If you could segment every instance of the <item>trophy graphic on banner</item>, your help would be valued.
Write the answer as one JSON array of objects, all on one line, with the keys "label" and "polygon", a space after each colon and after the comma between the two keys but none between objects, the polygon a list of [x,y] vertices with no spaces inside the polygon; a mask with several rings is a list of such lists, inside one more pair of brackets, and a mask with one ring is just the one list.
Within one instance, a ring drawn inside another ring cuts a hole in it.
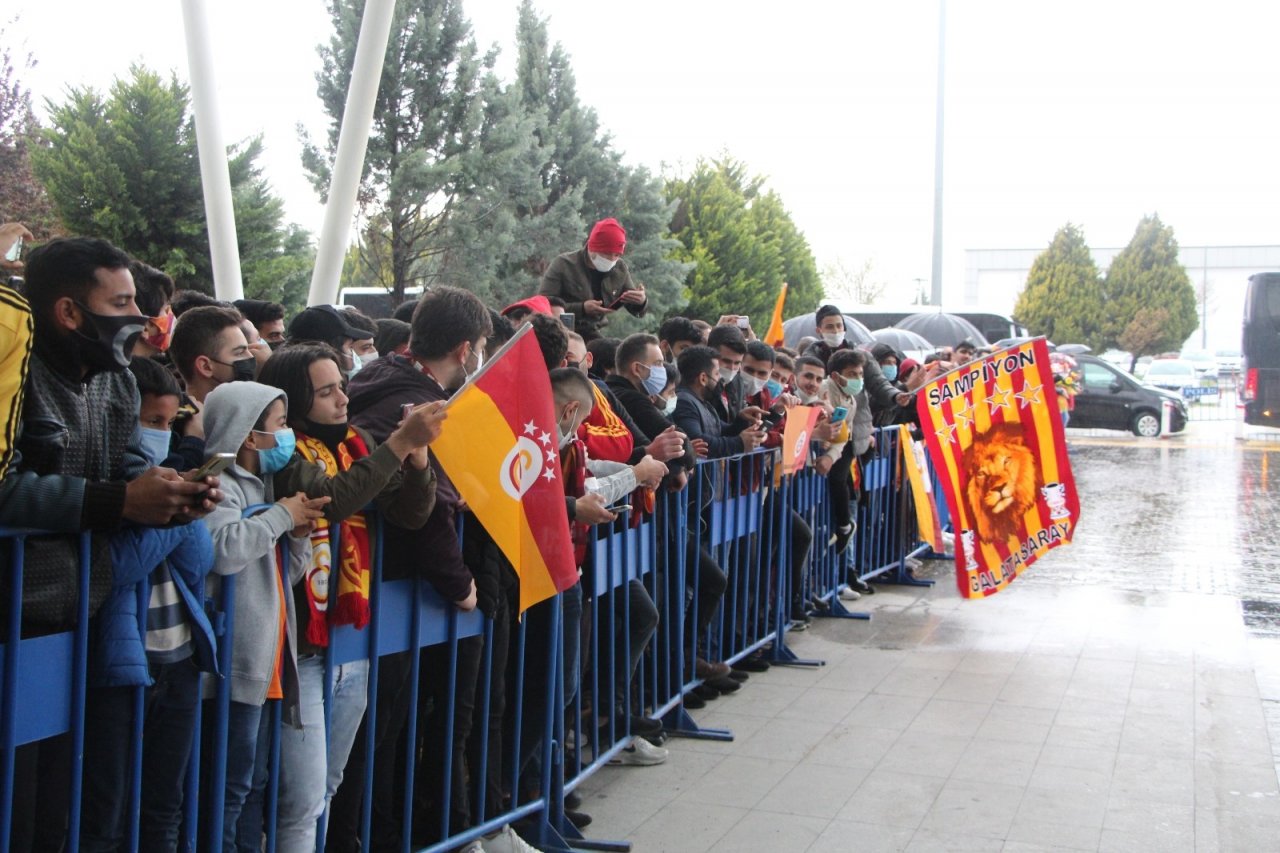
[{"label": "trophy graphic on banner", "polygon": [[974,530],[964,529],[961,532],[961,539],[966,571],[974,571],[979,568],[975,551],[976,546]]},{"label": "trophy graphic on banner", "polygon": [[1055,519],[1070,518],[1070,512],[1066,504],[1066,490],[1064,484],[1055,482],[1043,486],[1040,491],[1046,502],[1050,511],[1050,518]]}]

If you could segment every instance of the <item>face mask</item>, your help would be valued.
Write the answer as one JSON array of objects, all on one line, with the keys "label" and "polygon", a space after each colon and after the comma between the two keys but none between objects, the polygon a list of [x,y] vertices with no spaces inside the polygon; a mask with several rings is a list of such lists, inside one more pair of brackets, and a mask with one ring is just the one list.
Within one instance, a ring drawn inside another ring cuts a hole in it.
[{"label": "face mask", "polygon": [[616,264],[616,260],[607,260],[593,253],[590,256],[592,264],[596,270],[602,273],[607,273],[611,271]]},{"label": "face mask", "polygon": [[579,425],[575,424],[568,432],[564,431],[558,420],[557,427],[559,443],[559,447],[563,448],[575,438]]},{"label": "face mask", "polygon": [[765,381],[755,377],[746,376],[744,379],[746,387],[746,396],[753,396],[759,393],[765,387]]},{"label": "face mask", "polygon": [[738,374],[740,370],[721,367],[719,371],[720,378],[725,385],[731,383]]},{"label": "face mask", "polygon": [[272,433],[277,444],[272,448],[258,451],[259,465],[262,474],[273,474],[283,469],[288,464],[294,453],[296,440],[293,430],[289,428],[285,428]]},{"label": "face mask", "polygon": [[368,353],[360,356],[359,359],[363,367],[364,366],[368,366],[379,358],[379,354],[375,351],[375,352]]},{"label": "face mask", "polygon": [[801,390],[797,390],[797,395],[803,405],[809,405],[815,403],[818,399],[817,395],[808,394]]},{"label": "face mask", "polygon": [[649,365],[649,375],[641,382],[647,393],[653,396],[659,396],[666,386],[667,376],[665,365]]},{"label": "face mask", "polygon": [[468,379],[474,376],[482,369],[484,362],[484,355],[482,351],[478,350],[472,350],[476,358],[475,368],[466,370],[466,375]]},{"label": "face mask", "polygon": [[231,381],[254,381],[256,370],[256,359],[251,356],[246,358],[237,360],[231,363],[233,370],[233,376]]},{"label": "face mask", "polygon": [[883,365],[881,369],[885,379],[891,382],[896,381],[898,374],[898,365]]},{"label": "face mask", "polygon": [[171,435],[171,431],[145,427],[140,427],[141,435],[141,449],[152,466],[159,466],[169,453]]},{"label": "face mask", "polygon": [[830,347],[836,348],[843,344],[845,338],[843,333],[823,333],[822,338],[823,342]]},{"label": "face mask", "polygon": [[90,369],[109,371],[120,371],[128,368],[134,345],[143,332],[147,318],[140,315],[112,316],[96,314],[77,301],[77,305],[87,321],[85,329],[76,329],[81,357]]},{"label": "face mask", "polygon": [[158,330],[155,334],[145,337],[144,341],[160,352],[166,352],[171,342],[174,317],[171,312],[156,317],[149,318],[151,323]]},{"label": "face mask", "polygon": [[670,418],[674,413],[678,402],[677,397],[673,396],[669,398],[666,398],[663,413],[666,417]]},{"label": "face mask", "polygon": [[851,396],[856,396],[862,392],[864,384],[864,380],[860,378],[858,379],[848,379],[845,387]]},{"label": "face mask", "polygon": [[765,384],[765,390],[767,390],[771,399],[777,399],[783,392],[783,386],[776,380],[770,379]]},{"label": "face mask", "polygon": [[268,346],[271,351],[274,352],[284,345],[285,341],[271,341],[273,342],[268,342]]},{"label": "face mask", "polygon": [[350,361],[352,365],[347,372],[347,377],[348,381],[354,378],[360,371],[364,365],[364,361],[353,352],[347,351],[343,351],[344,357]]}]

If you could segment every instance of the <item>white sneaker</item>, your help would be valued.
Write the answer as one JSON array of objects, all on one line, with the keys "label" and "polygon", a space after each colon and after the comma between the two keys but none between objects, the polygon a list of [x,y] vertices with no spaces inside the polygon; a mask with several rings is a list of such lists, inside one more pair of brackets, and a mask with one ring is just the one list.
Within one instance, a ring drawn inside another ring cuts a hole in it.
[{"label": "white sneaker", "polygon": [[[477,848],[485,853],[542,853],[538,849],[528,844],[508,825],[504,825],[498,834],[492,838],[485,839],[484,846]],[[464,848],[464,851],[468,851],[472,848]]]},{"label": "white sneaker", "polygon": [[923,563],[919,560],[908,556],[904,561],[907,569],[913,573],[923,567]]},{"label": "white sneaker", "polygon": [[610,759],[609,765],[651,766],[664,763],[670,754],[667,748],[655,746],[641,736],[632,739],[631,744]]},{"label": "white sneaker", "polygon": [[458,853],[486,853],[481,841],[477,840],[470,843],[466,846],[458,851]]},{"label": "white sneaker", "polygon": [[858,600],[862,597],[860,593],[846,585],[842,587],[839,593],[840,599],[844,601],[854,601]]}]

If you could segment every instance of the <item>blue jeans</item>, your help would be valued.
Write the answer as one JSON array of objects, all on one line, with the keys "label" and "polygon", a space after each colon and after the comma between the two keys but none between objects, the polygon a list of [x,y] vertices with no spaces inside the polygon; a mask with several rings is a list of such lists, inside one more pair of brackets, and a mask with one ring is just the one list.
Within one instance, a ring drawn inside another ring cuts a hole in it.
[{"label": "blue jeans", "polygon": [[[232,701],[229,705],[223,810],[222,849],[227,853],[235,851],[238,824],[254,785],[255,769],[259,751],[259,733],[263,723],[269,719],[265,706]],[[206,720],[213,720],[213,702],[208,702],[204,708]],[[270,739],[263,741],[261,751],[265,757]],[[211,752],[205,751],[203,760],[206,764],[212,760]],[[260,834],[262,805],[258,804],[258,825]]]},{"label": "blue jeans", "polygon": [[323,688],[325,665],[323,655],[308,655],[298,659],[301,728],[281,726],[277,844],[278,851],[304,851],[314,853],[318,819],[323,815],[341,780],[353,742],[366,708],[369,667],[367,659],[335,666],[332,675],[330,728],[326,739]]}]

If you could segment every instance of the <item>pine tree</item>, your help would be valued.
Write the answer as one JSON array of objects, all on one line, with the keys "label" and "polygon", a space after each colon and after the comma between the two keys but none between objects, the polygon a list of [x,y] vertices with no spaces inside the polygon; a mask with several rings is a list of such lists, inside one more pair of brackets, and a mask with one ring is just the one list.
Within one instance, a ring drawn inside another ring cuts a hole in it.
[{"label": "pine tree", "polygon": [[[5,30],[0,28],[0,87],[0,223],[14,221],[24,223],[37,239],[45,239],[59,232],[59,222],[44,187],[35,176],[31,163],[31,150],[39,144],[39,124],[33,111],[30,91],[22,84]],[[28,71],[35,67],[35,59],[28,53],[22,60],[22,70]]]},{"label": "pine tree", "polygon": [[[1171,227],[1164,225],[1156,214],[1151,214],[1140,221],[1130,242],[1114,259],[1105,277],[1104,294],[1107,322],[1104,327],[1103,339],[1107,346],[1118,346],[1122,337],[1144,308],[1163,311],[1162,335],[1127,335],[1126,340],[1132,343],[1140,338],[1145,344],[1134,357],[1179,349],[1196,329],[1198,322],[1196,294],[1184,267],[1178,263],[1178,246]],[[1150,326],[1154,315],[1150,311],[1143,316],[1141,326]]]},{"label": "pine tree", "polygon": [[[173,75],[166,81],[158,74],[135,64],[127,78],[115,80],[107,98],[92,89],[71,89],[65,102],[50,106],[51,126],[42,132],[43,146],[33,152],[34,172],[43,182],[67,231],[105,238],[135,257],[168,272],[179,286],[212,292],[212,274],[196,141],[187,88]],[[254,164],[263,147],[257,138],[230,148],[228,154],[238,238],[246,285],[255,279],[254,262],[284,255],[287,233],[281,230],[283,207]],[[295,264],[304,262],[310,254],[294,230],[290,245]]]},{"label": "pine tree", "polygon": [[[397,3],[376,103],[358,199],[363,251],[387,260],[393,303],[402,301],[406,286],[446,279],[457,281],[476,269],[474,252],[483,251],[495,258],[505,255],[513,241],[503,206],[523,192],[515,162],[528,154],[531,139],[518,112],[509,108],[493,70],[497,50],[480,54],[459,0],[425,0],[416,4]],[[331,163],[336,148],[364,4],[363,0],[331,0],[330,11],[335,30],[328,44],[320,48],[324,68],[317,74],[318,92],[331,123],[323,151],[307,141],[303,160],[322,198],[329,183]],[[382,259],[368,267],[382,268]]]},{"label": "pine tree", "polygon": [[744,164],[725,155],[713,161],[700,160],[689,178],[669,180],[666,189],[668,199],[679,204],[672,226],[673,235],[683,244],[678,257],[695,265],[685,281],[689,314],[713,321],[724,313],[745,314],[761,321],[770,314],[783,282],[788,282],[788,314],[816,309],[823,292],[812,253],[775,192],[765,192],[763,177],[750,177]]},{"label": "pine tree", "polygon": [[1099,351],[1104,345],[1103,329],[1107,321],[1108,308],[1103,297],[1102,282],[1081,228],[1069,223],[1058,230],[1048,248],[1035,259],[1014,309],[1014,316],[1034,334],[1045,336],[1056,343],[1083,343]]}]

